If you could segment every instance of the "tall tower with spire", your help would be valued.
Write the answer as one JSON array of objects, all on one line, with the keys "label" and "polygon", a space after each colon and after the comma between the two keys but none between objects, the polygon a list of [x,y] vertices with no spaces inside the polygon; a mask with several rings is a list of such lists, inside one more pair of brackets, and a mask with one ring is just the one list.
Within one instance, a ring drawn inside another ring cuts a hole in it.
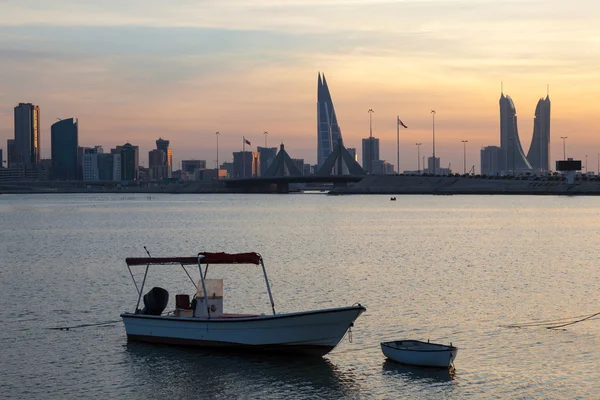
[{"label": "tall tower with spire", "polygon": [[500,169],[504,171],[520,172],[531,171],[532,167],[526,157],[519,139],[516,111],[513,101],[510,96],[505,96],[502,91],[499,102],[500,110],[500,142],[501,152]]},{"label": "tall tower with spire", "polygon": [[318,142],[317,147],[317,163],[320,168],[336,146],[338,142],[342,140],[341,131],[339,127],[327,82],[324,74],[318,73],[318,80],[317,107],[317,138]]},{"label": "tall tower with spire", "polygon": [[547,94],[546,98],[542,98],[538,101],[535,112],[534,124],[532,140],[527,156],[527,158],[534,170],[542,172],[549,171],[550,129],[550,115],[551,103],[549,98],[549,94]]}]

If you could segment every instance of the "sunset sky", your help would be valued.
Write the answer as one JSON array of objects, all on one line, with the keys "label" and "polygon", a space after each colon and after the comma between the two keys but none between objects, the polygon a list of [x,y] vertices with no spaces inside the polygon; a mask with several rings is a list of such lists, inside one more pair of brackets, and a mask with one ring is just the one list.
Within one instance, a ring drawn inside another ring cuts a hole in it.
[{"label": "sunset sky", "polygon": [[591,0],[503,0],[372,1],[362,0],[94,0],[0,0],[0,147],[6,149],[6,140],[13,137],[13,107],[19,102],[31,102],[41,107],[42,158],[50,158],[50,126],[58,118],[80,118],[79,144],[83,146],[102,145],[106,150],[128,141],[140,147],[142,164],[148,166],[147,153],[159,137],[171,140],[176,167],[181,159],[202,158],[212,167],[216,158],[215,130],[220,132],[219,161],[231,160],[233,151],[241,150],[243,135],[255,145],[264,145],[263,131],[268,131],[269,147],[284,142],[291,156],[316,164],[316,116],[317,72],[326,74],[346,147],[360,148],[360,138],[368,136],[370,107],[373,111],[373,134],[381,140],[381,157],[396,165],[396,114],[410,127],[401,131],[401,169],[416,169],[417,157],[415,142],[422,142],[422,155],[431,155],[431,108],[436,110],[436,152],[445,168],[451,161],[454,172],[462,172],[463,140],[467,140],[467,170],[474,163],[478,172],[480,147],[499,144],[499,99],[501,82],[516,104],[521,142],[526,153],[530,146],[535,106],[549,84],[552,104],[551,133],[551,160],[562,158],[562,136],[567,136],[567,157],[589,158],[589,169],[596,171],[600,144],[597,122],[600,75],[600,4]]}]

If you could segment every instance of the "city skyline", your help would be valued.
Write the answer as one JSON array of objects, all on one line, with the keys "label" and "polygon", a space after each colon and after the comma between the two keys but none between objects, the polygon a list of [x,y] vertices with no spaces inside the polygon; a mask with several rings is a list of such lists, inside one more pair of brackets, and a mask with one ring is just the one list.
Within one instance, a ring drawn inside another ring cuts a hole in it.
[{"label": "city skyline", "polygon": [[[316,165],[315,142],[314,73],[326,70],[329,84],[335,87],[337,119],[344,128],[344,145],[360,149],[361,139],[368,136],[368,108],[378,110],[373,117],[373,132],[381,141],[381,158],[395,162],[395,118],[399,113],[409,128],[401,134],[401,170],[414,170],[418,161],[414,142],[422,142],[423,155],[431,152],[430,108],[436,110],[436,153],[444,166],[462,167],[462,140],[468,140],[467,163],[477,167],[481,147],[498,143],[497,88],[501,80],[520,110],[519,123],[522,143],[530,143],[536,102],[549,82],[552,90],[552,134],[550,167],[562,152],[561,136],[568,136],[566,155],[583,160],[586,153],[592,158],[600,144],[591,123],[598,72],[593,68],[600,55],[591,41],[600,31],[581,4],[547,3],[542,13],[535,2],[519,3],[518,11],[508,5],[490,5],[474,0],[439,2],[436,7],[412,2],[350,2],[251,2],[242,0],[227,5],[215,3],[167,5],[159,1],[133,2],[126,9],[109,0],[101,5],[59,0],[50,4],[33,1],[0,3],[0,49],[4,72],[0,80],[0,142],[6,159],[6,140],[13,137],[12,109],[18,102],[31,102],[41,107],[41,158],[50,158],[50,126],[58,118],[79,118],[81,145],[113,147],[128,142],[139,144],[142,155],[151,150],[157,137],[170,137],[176,167],[182,159],[201,158],[212,164],[216,156],[215,131],[221,131],[220,150],[229,162],[243,135],[257,143],[265,130],[274,144],[284,142],[291,155]],[[354,22],[356,14],[364,16],[358,25]]]}]

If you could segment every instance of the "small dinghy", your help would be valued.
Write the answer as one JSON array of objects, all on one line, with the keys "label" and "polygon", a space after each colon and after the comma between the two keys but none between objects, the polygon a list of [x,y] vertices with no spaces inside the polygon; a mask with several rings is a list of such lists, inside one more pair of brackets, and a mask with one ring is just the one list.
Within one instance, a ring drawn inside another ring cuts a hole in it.
[{"label": "small dinghy", "polygon": [[455,358],[457,354],[458,349],[450,344],[449,346],[445,345],[419,341],[415,340],[402,340],[400,341],[381,342],[381,347],[383,354],[390,359],[403,364],[421,366],[448,368],[452,367]]}]

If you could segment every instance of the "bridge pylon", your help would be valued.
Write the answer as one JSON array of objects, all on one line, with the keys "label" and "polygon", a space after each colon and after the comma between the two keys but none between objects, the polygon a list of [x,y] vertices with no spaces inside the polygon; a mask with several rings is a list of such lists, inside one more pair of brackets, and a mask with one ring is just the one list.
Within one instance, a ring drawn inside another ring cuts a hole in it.
[{"label": "bridge pylon", "polygon": [[334,149],[318,171],[317,171],[315,175],[320,176],[329,176],[333,175],[334,166],[337,166],[337,175],[343,175],[343,165],[345,164],[350,175],[367,175],[363,169],[354,159],[343,145],[343,141],[340,138]]},{"label": "bridge pylon", "polygon": [[303,175],[301,171],[294,164],[291,158],[285,150],[283,142],[280,146],[280,150],[276,156],[273,160],[271,164],[264,173],[263,177],[273,177],[296,176],[301,176]]}]

